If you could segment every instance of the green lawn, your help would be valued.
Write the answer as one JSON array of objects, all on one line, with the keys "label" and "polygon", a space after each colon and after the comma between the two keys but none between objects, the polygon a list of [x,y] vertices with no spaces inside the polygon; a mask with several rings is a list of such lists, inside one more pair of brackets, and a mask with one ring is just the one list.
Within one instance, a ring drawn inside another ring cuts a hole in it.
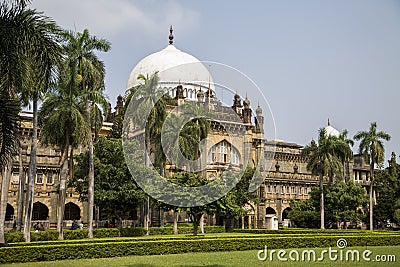
[{"label": "green lawn", "polygon": [[[90,266],[97,267],[108,266],[106,267],[117,266],[135,267],[144,266],[152,267],[161,266],[190,266],[194,267],[203,266],[213,267],[234,266],[318,266],[333,266],[337,267],[342,266],[361,266],[365,267],[374,266],[399,266],[400,258],[400,246],[392,246],[390,247],[368,247],[373,253],[368,257],[372,260],[368,262],[362,260],[358,262],[351,261],[347,262],[338,260],[336,261],[330,261],[327,254],[323,262],[312,262],[308,261],[304,262],[298,261],[296,262],[292,261],[284,262],[276,260],[276,252],[273,261],[269,261],[269,257],[266,261],[259,261],[257,255],[258,251],[254,250],[250,251],[222,252],[206,253],[192,253],[168,255],[142,256],[134,256],[115,258],[94,259],[70,260],[51,262],[21,263],[15,264],[6,264],[1,266],[27,267],[32,266],[68,266],[81,267]],[[397,262],[379,262],[373,261],[376,255],[395,255]],[[351,250],[359,250],[360,256],[367,248],[363,247],[346,248],[342,251]],[[323,249],[315,249],[318,258]],[[293,249],[287,249],[287,254],[283,257],[288,257],[288,253]],[[300,256],[303,249],[299,249]]]}]

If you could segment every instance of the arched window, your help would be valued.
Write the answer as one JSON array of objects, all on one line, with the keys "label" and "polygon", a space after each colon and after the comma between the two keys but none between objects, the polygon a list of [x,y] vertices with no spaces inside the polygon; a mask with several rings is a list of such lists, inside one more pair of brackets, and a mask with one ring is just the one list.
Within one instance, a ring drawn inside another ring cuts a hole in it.
[{"label": "arched window", "polygon": [[214,146],[216,145],[212,146],[208,153],[208,163],[211,163],[216,161],[216,146]]},{"label": "arched window", "polygon": [[226,141],[224,140],[218,144],[218,161],[221,162],[227,162],[228,160],[227,156],[228,154],[228,145]]},{"label": "arched window", "polygon": [[239,158],[239,154],[237,150],[237,149],[232,146],[231,147],[231,163],[235,165],[239,165],[240,161]]}]

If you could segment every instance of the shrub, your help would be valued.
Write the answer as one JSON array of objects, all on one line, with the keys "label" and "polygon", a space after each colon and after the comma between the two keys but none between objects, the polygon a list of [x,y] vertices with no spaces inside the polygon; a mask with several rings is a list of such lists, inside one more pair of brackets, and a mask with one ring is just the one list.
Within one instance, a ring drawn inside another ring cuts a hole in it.
[{"label": "shrub", "polygon": [[[42,261],[50,261],[68,259],[99,258],[132,255],[155,255],[194,252],[230,251],[262,249],[265,245],[272,249],[281,248],[324,247],[336,247],[336,241],[343,236],[333,235],[326,236],[300,236],[289,238],[285,237],[255,238],[238,238],[234,237],[214,238],[180,238],[156,241],[150,240],[141,240],[122,242],[117,242],[85,243],[33,246],[24,246],[6,247],[0,248],[0,263],[15,262]],[[400,235],[392,234],[383,234],[379,235],[351,235],[345,237],[349,246],[381,246],[400,245]]]}]

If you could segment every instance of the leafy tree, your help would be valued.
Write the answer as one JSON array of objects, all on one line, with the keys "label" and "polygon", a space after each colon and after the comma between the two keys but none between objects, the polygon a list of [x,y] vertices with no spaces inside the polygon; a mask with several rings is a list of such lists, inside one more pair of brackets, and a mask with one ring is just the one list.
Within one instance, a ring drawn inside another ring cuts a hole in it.
[{"label": "leafy tree", "polygon": [[378,170],[375,176],[377,205],[375,211],[375,222],[380,222],[380,225],[384,223],[388,220],[392,221],[395,220],[394,216],[396,209],[400,209],[400,167],[396,161],[396,157],[395,153],[392,153],[391,158],[388,162],[389,166],[383,170]]},{"label": "leafy tree", "polygon": [[[365,217],[363,211],[368,201],[366,194],[365,189],[359,186],[355,185],[353,181],[349,181],[346,183],[342,181],[337,183],[329,183],[324,187],[325,203],[325,219],[327,225],[337,224],[339,226],[342,222],[346,228],[347,226],[347,222],[354,223],[361,221]],[[310,193],[310,198],[306,200],[296,201],[292,201],[291,205],[292,209],[287,216],[299,227],[308,227],[313,228],[318,225],[317,217],[318,219],[317,211],[320,206],[320,188],[314,187]]]},{"label": "leafy tree", "polygon": [[292,201],[291,204],[292,210],[290,210],[288,214],[288,219],[289,217],[291,221],[293,221],[296,226],[302,228],[317,228],[319,224],[319,213],[318,211],[319,207],[318,205],[317,207],[311,198],[310,199],[299,201]]},{"label": "leafy tree", "polygon": [[[170,178],[168,180],[176,184],[181,186],[192,187],[196,187],[205,185],[209,183],[210,181],[199,175],[194,173],[188,172],[180,172],[175,174]],[[201,217],[208,212],[213,209],[215,203],[211,203],[206,205],[193,207],[180,207],[180,211],[186,211],[190,219],[193,223],[194,230],[192,234],[196,236],[198,233],[198,229]],[[176,209],[177,207],[172,206],[171,208]],[[176,193],[179,194],[179,192]]]},{"label": "leafy tree", "polygon": [[338,156],[343,151],[347,149],[348,145],[336,137],[335,136],[327,135],[325,129],[321,128],[319,131],[318,146],[313,140],[310,145],[305,146],[302,151],[302,156],[308,157],[307,170],[311,171],[315,175],[319,175],[320,199],[320,213],[321,221],[320,225],[321,229],[325,229],[324,201],[324,192],[323,179],[325,175],[329,176],[332,180],[335,175],[341,175],[342,171],[342,165],[341,161]]},{"label": "leafy tree", "polygon": [[[141,188],[135,182],[136,175],[145,175],[147,169],[142,162],[142,155],[136,154],[134,159],[131,159],[137,171],[133,176],[129,171],[124,156],[121,139],[100,137],[94,146],[94,153],[95,159],[94,163],[96,180],[95,185],[95,201],[101,210],[102,214],[106,214],[109,220],[115,220],[120,221],[132,218],[136,209],[147,197]],[[70,184],[80,195],[81,200],[87,200],[88,196],[88,156],[88,152],[84,152],[76,157],[76,162],[74,178]],[[136,141],[131,144],[131,151],[138,151],[138,144]]]},{"label": "leafy tree", "polygon": [[254,175],[261,175],[253,168],[248,167],[242,174],[240,179],[238,183],[224,196],[220,199],[216,201],[216,209],[215,213],[219,215],[224,217],[226,230],[232,227],[231,223],[232,219],[238,219],[243,216],[247,215],[248,211],[243,208],[246,204],[259,203],[259,200],[257,196],[254,192],[249,192],[250,183]]},{"label": "leafy tree", "polygon": [[373,230],[373,208],[374,202],[373,195],[375,171],[374,172],[375,164],[379,164],[383,163],[384,159],[384,150],[383,141],[390,141],[390,135],[382,131],[377,132],[377,126],[376,122],[372,122],[370,126],[369,131],[359,131],[354,137],[355,140],[360,140],[359,149],[359,153],[362,154],[370,165],[370,187],[369,191],[370,199],[369,207],[370,219],[370,230]]},{"label": "leafy tree", "polygon": [[357,223],[361,221],[364,217],[363,211],[366,207],[368,200],[366,196],[366,192],[364,188],[360,186],[355,185],[353,181],[349,181],[346,183],[342,181],[341,182],[329,185],[325,187],[326,202],[325,206],[327,215],[327,221],[331,224],[336,222],[339,226],[342,222],[347,229],[347,222],[353,223]]}]

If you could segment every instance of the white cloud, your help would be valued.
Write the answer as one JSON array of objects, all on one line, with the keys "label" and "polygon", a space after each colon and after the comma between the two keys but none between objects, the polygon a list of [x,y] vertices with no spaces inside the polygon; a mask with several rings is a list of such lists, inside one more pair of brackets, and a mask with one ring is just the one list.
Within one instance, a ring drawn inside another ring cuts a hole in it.
[{"label": "white cloud", "polygon": [[127,34],[133,34],[141,36],[152,36],[166,33],[166,25],[172,24],[178,26],[181,33],[189,30],[198,24],[199,16],[198,12],[185,7],[176,1],[151,1],[141,2],[125,0],[70,0],[66,1],[58,0],[38,0],[32,2],[32,7],[44,12],[47,15],[55,19],[59,25],[65,28],[80,31],[87,27],[94,35],[108,38],[122,33]]}]

